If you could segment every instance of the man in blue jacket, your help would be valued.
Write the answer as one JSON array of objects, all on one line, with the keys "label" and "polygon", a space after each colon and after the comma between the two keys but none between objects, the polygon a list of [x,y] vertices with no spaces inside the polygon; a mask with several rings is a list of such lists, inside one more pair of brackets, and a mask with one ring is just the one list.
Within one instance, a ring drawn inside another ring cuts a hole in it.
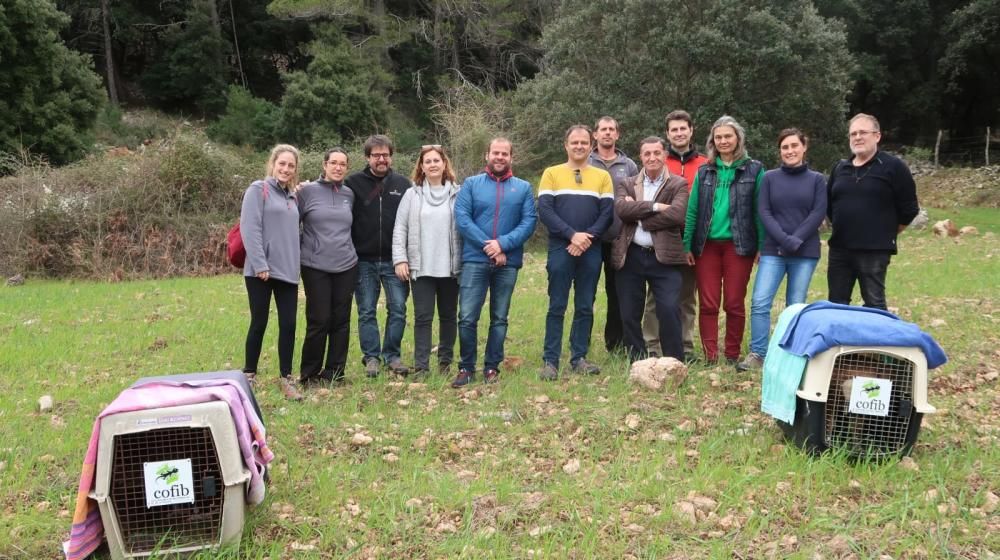
[{"label": "man in blue jacket", "polygon": [[511,169],[512,157],[512,144],[507,138],[499,137],[491,140],[486,156],[485,172],[466,179],[457,197],[454,210],[457,228],[463,239],[459,324],[460,358],[459,371],[451,387],[458,388],[473,382],[477,353],[478,322],[488,290],[490,294],[490,325],[485,352],[483,374],[486,384],[499,381],[499,366],[503,359],[508,314],[518,271],[522,265],[523,246],[533,233],[537,220],[532,188],[528,182],[513,176]]}]

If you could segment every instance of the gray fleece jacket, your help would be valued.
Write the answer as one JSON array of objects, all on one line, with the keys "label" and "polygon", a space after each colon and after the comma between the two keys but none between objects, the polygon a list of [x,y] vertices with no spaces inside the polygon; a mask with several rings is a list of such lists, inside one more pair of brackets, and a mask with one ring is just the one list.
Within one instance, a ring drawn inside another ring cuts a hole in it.
[{"label": "gray fleece jacket", "polygon": [[[421,235],[420,214],[425,195],[424,189],[428,188],[426,184],[419,186],[415,185],[404,193],[398,209],[393,233],[392,258],[394,266],[401,263],[408,263],[412,278],[420,277],[421,259],[420,249]],[[451,257],[451,270],[453,276],[457,276],[461,269],[462,242],[454,221],[454,206],[460,187],[448,181],[445,186],[449,190],[447,203],[451,209],[453,218],[450,229]]]},{"label": "gray fleece jacket", "polygon": [[276,179],[269,177],[264,181],[254,181],[244,193],[240,218],[240,230],[247,255],[243,273],[250,278],[261,272],[268,271],[272,279],[297,284],[299,280],[300,249],[299,236],[299,212],[294,193],[287,191],[279,185]]},{"label": "gray fleece jacket", "polygon": [[350,188],[321,179],[303,186],[296,194],[302,223],[301,254],[301,265],[330,273],[341,273],[357,265],[358,259],[351,235],[353,216],[354,193]]}]

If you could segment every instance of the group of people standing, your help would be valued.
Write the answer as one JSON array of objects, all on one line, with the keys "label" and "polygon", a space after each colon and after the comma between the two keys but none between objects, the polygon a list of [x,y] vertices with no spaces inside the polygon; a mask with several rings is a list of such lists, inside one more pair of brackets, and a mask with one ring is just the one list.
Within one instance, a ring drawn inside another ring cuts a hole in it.
[{"label": "group of people standing", "polygon": [[[860,113],[848,123],[852,158],[838,163],[828,178],[807,166],[808,137],[796,128],[783,129],[776,141],[782,165],[770,171],[747,154],[745,129],[727,115],[712,124],[703,155],[693,147],[694,124],[689,113],[678,109],[665,117],[666,138],[648,136],[637,146],[641,167],[618,148],[619,126],[614,117],[601,117],[594,128],[573,124],[563,137],[567,161],[544,170],[536,198],[529,183],[512,175],[513,144],[503,136],[492,139],[485,155],[485,170],[459,185],[446,150],[440,145],[424,145],[409,179],[392,170],[393,145],[389,138],[374,134],[364,143],[365,168],[347,177],[348,155],[341,147],[325,153],[322,176],[312,183],[298,184],[298,153],[293,146],[276,145],[267,163],[267,179],[251,184],[244,196],[240,225],[248,255],[244,273],[251,313],[244,372],[255,374],[273,293],[279,318],[278,350],[282,387],[287,398],[302,398],[291,376],[298,280],[305,288],[307,331],[303,345],[299,382],[343,380],[345,373],[352,298],[359,308],[358,334],[366,376],[377,377],[383,367],[401,376],[429,372],[435,308],[439,319],[438,371],[451,375],[456,337],[461,348],[452,387],[465,386],[476,379],[478,321],[488,293],[490,322],[482,368],[484,383],[498,382],[511,303],[525,244],[540,220],[548,229],[547,272],[549,301],[539,375],[545,381],[559,378],[565,314],[573,291],[573,316],[569,337],[569,370],[594,375],[601,367],[587,359],[594,321],[594,301],[603,267],[608,305],[604,337],[608,350],[635,360],[654,355],[693,360],[695,317],[707,363],[724,358],[740,371],[761,366],[767,350],[772,301],[786,277],[786,304],[803,303],[821,252],[818,228],[826,217],[833,226],[828,271],[829,300],[847,304],[858,282],[865,305],[885,309],[885,275],[898,235],[918,212],[914,181],[903,161],[878,149],[881,133],[876,118]],[[414,361],[411,369],[400,356],[410,288],[414,299]],[[751,298],[750,351],[740,362],[746,319],[745,298],[755,263],[758,269]],[[386,291],[387,324],[381,337],[375,312],[382,288]],[[725,335],[719,349],[719,310],[726,314]]]}]

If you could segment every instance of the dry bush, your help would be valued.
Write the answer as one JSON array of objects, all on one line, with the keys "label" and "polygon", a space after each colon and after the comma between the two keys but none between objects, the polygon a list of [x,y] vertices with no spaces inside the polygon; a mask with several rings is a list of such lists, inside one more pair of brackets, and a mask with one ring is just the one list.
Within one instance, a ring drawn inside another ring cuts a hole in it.
[{"label": "dry bush", "polygon": [[225,260],[225,233],[238,217],[242,194],[248,184],[263,174],[262,154],[242,154],[214,146],[199,132],[185,131],[136,153],[106,153],[90,157],[69,167],[53,168],[40,164],[22,167],[17,175],[0,179],[0,273],[7,275],[17,272],[49,276],[66,276],[113,279],[219,273],[231,269]]},{"label": "dry bush", "polygon": [[[479,173],[484,166],[484,155],[492,138],[499,135],[508,135],[511,123],[507,98],[480,89],[466,83],[447,90],[439,97],[434,100],[433,106],[435,123],[446,133],[448,140],[447,146],[458,178],[462,178]],[[518,150],[515,139],[515,150],[519,164],[521,154]]]}]

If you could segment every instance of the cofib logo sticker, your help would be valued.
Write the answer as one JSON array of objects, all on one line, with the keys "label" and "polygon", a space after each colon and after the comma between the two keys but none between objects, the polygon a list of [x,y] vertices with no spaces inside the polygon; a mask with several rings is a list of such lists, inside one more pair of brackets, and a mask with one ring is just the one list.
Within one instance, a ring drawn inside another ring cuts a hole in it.
[{"label": "cofib logo sticker", "polygon": [[144,463],[144,468],[146,507],[150,508],[182,503],[194,503],[194,488],[192,470],[192,464],[190,459],[177,459],[174,460]]},{"label": "cofib logo sticker", "polygon": [[880,416],[887,416],[890,409],[890,399],[892,388],[892,382],[887,379],[861,377],[853,377],[849,409],[850,413]]}]

